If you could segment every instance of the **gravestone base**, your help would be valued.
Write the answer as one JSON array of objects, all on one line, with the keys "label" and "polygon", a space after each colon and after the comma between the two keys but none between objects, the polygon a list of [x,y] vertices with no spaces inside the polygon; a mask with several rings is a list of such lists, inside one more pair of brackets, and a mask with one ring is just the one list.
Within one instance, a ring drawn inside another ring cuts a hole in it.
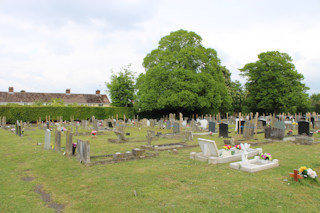
[{"label": "gravestone base", "polygon": [[257,156],[253,159],[247,161],[249,162],[244,162],[240,161],[238,162],[230,163],[230,168],[238,170],[247,172],[252,173],[268,169],[269,169],[280,166],[279,165],[279,161],[276,159],[275,159],[271,161],[267,160],[263,160],[258,157],[260,156]]},{"label": "gravestone base", "polygon": [[[196,153],[194,152],[190,153],[190,159],[197,160],[205,162],[207,162],[210,164],[216,164],[232,162],[234,161],[241,160],[242,152],[241,150],[231,149],[236,152],[235,153],[234,155],[223,155],[223,154],[225,150],[224,149],[220,149],[219,152],[219,157],[209,156],[205,156],[201,151],[200,153]],[[262,148],[257,148],[255,149],[249,149],[248,152],[248,157],[252,157],[259,154],[259,156],[262,152]]]}]

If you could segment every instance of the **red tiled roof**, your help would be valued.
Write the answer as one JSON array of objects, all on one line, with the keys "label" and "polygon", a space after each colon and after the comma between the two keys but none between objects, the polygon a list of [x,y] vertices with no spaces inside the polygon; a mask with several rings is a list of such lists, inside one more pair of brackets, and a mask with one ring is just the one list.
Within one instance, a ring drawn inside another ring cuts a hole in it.
[{"label": "red tiled roof", "polygon": [[77,94],[55,93],[41,93],[19,92],[0,92],[0,103],[2,102],[13,103],[17,103],[22,102],[27,103],[39,101],[46,102],[50,102],[52,98],[53,99],[57,98],[61,99],[66,103],[73,103],[75,102],[81,104],[100,104],[110,104],[110,102],[107,96],[107,95],[85,94]]}]

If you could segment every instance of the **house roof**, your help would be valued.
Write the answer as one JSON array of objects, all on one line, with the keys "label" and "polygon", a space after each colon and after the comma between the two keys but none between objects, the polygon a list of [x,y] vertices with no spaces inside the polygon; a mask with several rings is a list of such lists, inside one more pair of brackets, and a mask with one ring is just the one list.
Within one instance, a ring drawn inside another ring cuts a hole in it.
[{"label": "house roof", "polygon": [[52,98],[53,99],[57,99],[55,98],[61,99],[66,103],[73,103],[75,102],[81,104],[89,103],[93,104],[93,103],[97,104],[101,103],[102,104],[110,104],[110,102],[107,96],[108,95],[96,94],[84,94],[52,93],[42,93],[20,92],[0,92],[0,102],[14,103],[25,102],[23,103],[37,102],[35,101],[50,102]]}]

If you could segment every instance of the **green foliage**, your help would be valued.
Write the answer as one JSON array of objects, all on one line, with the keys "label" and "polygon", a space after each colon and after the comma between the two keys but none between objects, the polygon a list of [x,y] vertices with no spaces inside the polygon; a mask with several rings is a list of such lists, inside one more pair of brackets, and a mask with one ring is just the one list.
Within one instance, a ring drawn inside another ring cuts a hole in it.
[{"label": "green foliage", "polygon": [[242,86],[240,82],[236,80],[236,81],[233,82],[233,81],[230,82],[229,91],[232,98],[232,112],[242,112],[242,105],[244,97],[244,92]]},{"label": "green foliage", "polygon": [[201,43],[202,38],[194,32],[189,32],[182,29],[164,37],[160,40],[158,48],[149,53],[144,59],[143,65],[146,69],[146,73],[140,75],[137,81],[137,108],[143,112],[154,111],[179,112],[189,112],[205,111],[209,112],[227,111],[231,106],[231,98],[227,90],[223,71],[227,70],[221,66],[215,50],[203,47]]},{"label": "green foliage", "polygon": [[133,108],[119,107],[92,107],[80,106],[76,107],[66,106],[38,106],[40,107],[32,106],[22,106],[16,107],[0,106],[0,116],[6,116],[7,123],[13,123],[17,120],[27,121],[29,122],[33,122],[37,121],[40,117],[45,121],[46,116],[50,116],[52,120],[53,119],[58,119],[59,115],[63,117],[63,119],[69,120],[72,115],[75,120],[83,120],[88,119],[94,115],[97,119],[103,119],[118,115],[119,117],[123,117],[124,113],[128,117],[134,117],[134,112]]},{"label": "green foliage", "polygon": [[319,93],[317,94],[312,94],[310,98],[311,104],[311,110],[309,110],[315,112],[320,113],[320,95]]},{"label": "green foliage", "polygon": [[44,102],[40,100],[36,100],[33,104],[35,106],[40,106],[44,105]]},{"label": "green foliage", "polygon": [[133,104],[132,103],[134,99],[134,92],[135,87],[134,82],[134,74],[130,69],[131,65],[127,65],[127,66],[122,67],[118,75],[114,74],[111,77],[111,81],[110,83],[106,83],[110,96],[111,100],[111,104],[112,106],[123,107],[132,106]]},{"label": "green foliage", "polygon": [[307,87],[301,82],[303,79],[303,75],[297,72],[291,58],[288,54],[274,51],[259,54],[258,56],[259,60],[253,63],[246,64],[241,70],[243,76],[247,77],[247,82],[245,85],[247,91],[246,98],[246,104],[250,111],[262,113],[292,112],[295,107],[301,112],[308,109],[309,104],[308,100],[308,96],[306,93]]},{"label": "green foliage", "polygon": [[65,104],[63,99],[59,98],[54,98],[50,100],[49,105],[54,106],[64,106]]}]

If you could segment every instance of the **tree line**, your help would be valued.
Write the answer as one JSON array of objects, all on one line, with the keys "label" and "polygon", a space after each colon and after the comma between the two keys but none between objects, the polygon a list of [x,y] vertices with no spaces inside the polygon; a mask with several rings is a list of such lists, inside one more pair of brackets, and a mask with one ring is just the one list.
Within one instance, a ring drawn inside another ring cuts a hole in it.
[{"label": "tree line", "polygon": [[320,93],[310,96],[305,92],[309,89],[302,81],[304,77],[296,69],[290,56],[286,53],[281,53],[277,51],[272,51],[260,53],[256,62],[249,63],[240,69],[241,75],[246,78],[246,82],[243,86],[238,80],[232,81],[230,72],[225,66],[221,65],[221,61],[218,57],[216,50],[204,47],[200,36],[193,32],[183,30],[178,30],[160,39],[158,48],[151,51],[143,60],[144,73],[135,78],[134,73],[129,65],[123,67],[118,74],[113,74],[110,81],[106,84],[113,106],[128,106],[136,108],[137,112],[151,115],[160,113],[164,114],[182,112],[187,115],[191,114],[247,112],[272,113],[289,112],[294,113],[312,111],[320,111]]}]

